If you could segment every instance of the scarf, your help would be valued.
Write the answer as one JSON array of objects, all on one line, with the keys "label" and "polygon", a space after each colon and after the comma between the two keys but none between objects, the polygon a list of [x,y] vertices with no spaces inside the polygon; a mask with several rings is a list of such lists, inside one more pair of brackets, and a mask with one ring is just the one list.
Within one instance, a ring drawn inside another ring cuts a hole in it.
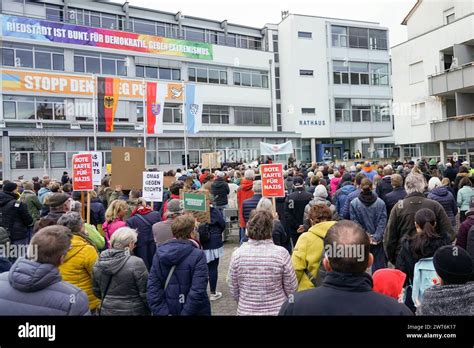
[{"label": "scarf", "polygon": [[138,206],[132,211],[130,217],[135,215],[136,214],[142,215],[146,215],[154,210],[148,207]]},{"label": "scarf", "polygon": [[373,192],[370,192],[366,193],[362,191],[359,196],[359,200],[366,206],[370,206],[377,200],[377,196],[374,195]]}]

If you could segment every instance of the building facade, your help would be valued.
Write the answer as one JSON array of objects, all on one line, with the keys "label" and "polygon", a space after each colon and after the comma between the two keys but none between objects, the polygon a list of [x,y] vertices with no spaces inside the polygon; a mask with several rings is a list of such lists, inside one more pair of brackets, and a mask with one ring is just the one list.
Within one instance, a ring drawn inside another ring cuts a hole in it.
[{"label": "building facade", "polygon": [[392,120],[390,106],[392,97],[390,75],[390,63],[388,31],[377,23],[290,14],[277,25],[280,77],[277,83],[277,111],[281,111],[282,129],[300,133],[303,143],[311,150],[304,152],[307,160],[323,161],[327,159],[350,157],[357,150],[361,151],[365,157],[393,158]]},{"label": "building facade", "polygon": [[[183,166],[185,152],[182,87],[186,84],[196,84],[203,101],[202,130],[188,137],[189,163],[200,163],[202,153],[220,151],[224,162],[252,161],[260,155],[259,142],[282,143],[292,139],[296,159],[304,161],[340,159],[358,149],[376,157],[392,157],[391,88],[387,30],[374,23],[295,15],[286,16],[279,24],[269,24],[262,28],[255,28],[143,8],[106,2],[49,0],[45,2],[0,0],[0,10],[2,34],[1,52],[0,126],[2,133],[0,145],[2,177],[11,179],[22,175],[59,177],[63,171],[70,171],[72,155],[79,152],[95,150],[103,152],[103,166],[111,162],[111,147],[116,146],[146,147],[147,168],[173,169]],[[113,132],[96,132],[97,106],[97,80],[100,76],[120,79]],[[144,135],[145,85],[149,81],[159,81],[168,85],[163,114],[164,134]]]},{"label": "building facade", "polygon": [[392,48],[394,116],[395,122],[395,141],[400,147],[401,156],[407,158],[418,158],[423,157],[440,159],[444,162],[449,158],[474,161],[474,5],[473,1],[451,0],[434,1],[418,0],[402,23],[407,26],[408,40]]}]

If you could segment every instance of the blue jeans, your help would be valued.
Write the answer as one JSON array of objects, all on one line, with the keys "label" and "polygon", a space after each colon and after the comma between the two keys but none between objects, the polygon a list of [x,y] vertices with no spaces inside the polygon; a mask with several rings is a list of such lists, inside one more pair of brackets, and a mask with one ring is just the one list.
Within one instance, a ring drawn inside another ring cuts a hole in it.
[{"label": "blue jeans", "polygon": [[248,240],[245,234],[246,230],[246,228],[240,227],[239,230],[239,243],[242,244],[244,242],[248,241]]}]

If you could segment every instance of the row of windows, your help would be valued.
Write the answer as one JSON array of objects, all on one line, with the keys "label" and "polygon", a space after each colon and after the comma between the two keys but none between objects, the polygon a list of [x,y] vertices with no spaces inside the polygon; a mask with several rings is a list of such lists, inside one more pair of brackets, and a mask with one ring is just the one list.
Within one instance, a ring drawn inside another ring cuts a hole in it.
[{"label": "row of windows", "polygon": [[[258,37],[229,33],[227,35],[223,32],[186,26],[183,26],[180,34],[178,24],[167,23],[135,18],[131,18],[127,21],[126,17],[120,15],[110,14],[76,8],[69,8],[66,18],[66,22],[80,25],[110,29],[117,30],[129,31],[137,33],[164,37],[177,38],[214,44],[250,49],[261,50],[262,46],[262,39]],[[63,11],[60,6],[46,5],[46,18],[55,21],[65,21]]]},{"label": "row of windows", "polygon": [[[4,95],[3,106],[4,118],[10,120],[60,120],[91,121],[94,113],[90,99],[71,99],[65,100],[62,98],[31,97],[21,96]],[[270,125],[270,110],[267,108],[235,107],[235,124],[246,125]],[[115,118],[115,122],[135,122],[134,118],[128,117],[136,112],[136,122],[143,122],[143,102],[137,102],[119,101],[117,107]],[[230,106],[203,105],[202,124],[230,124]],[[183,124],[181,108],[181,104],[171,103],[166,103],[163,112],[163,122],[169,124]]]},{"label": "row of windows", "polygon": [[331,41],[333,47],[344,47],[357,48],[381,50],[387,50],[387,31],[383,30],[353,27],[339,26],[331,25]]},{"label": "row of windows", "polygon": [[334,84],[368,85],[388,85],[389,81],[388,64],[378,63],[355,62],[333,61],[333,76]]},{"label": "row of windows", "polygon": [[2,49],[2,62],[3,66],[7,66],[27,68],[45,69],[50,70],[64,71],[64,55],[63,50],[59,49],[21,45],[5,45]]},{"label": "row of windows", "polygon": [[198,67],[188,67],[188,77],[189,81],[195,82],[217,84],[227,84],[227,72],[225,68],[214,67],[206,66],[202,66]]},{"label": "row of windows", "polygon": [[95,54],[90,52],[84,53],[78,53],[74,54],[74,72],[84,72],[89,73],[110,75],[123,76],[127,76],[127,61],[125,57],[115,56],[103,54]]},{"label": "row of windows", "polygon": [[181,70],[173,68],[165,68],[153,66],[148,66],[136,65],[136,76],[138,77],[158,79],[162,80],[166,80],[181,81]]},{"label": "row of windows", "polygon": [[335,98],[335,118],[336,122],[391,122],[389,101],[385,100],[359,100],[344,98]]}]

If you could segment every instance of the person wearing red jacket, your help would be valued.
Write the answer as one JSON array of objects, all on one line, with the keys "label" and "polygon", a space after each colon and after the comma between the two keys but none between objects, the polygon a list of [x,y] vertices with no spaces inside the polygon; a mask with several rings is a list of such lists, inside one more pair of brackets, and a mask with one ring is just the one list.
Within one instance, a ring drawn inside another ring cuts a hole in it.
[{"label": "person wearing red jacket", "polygon": [[209,174],[209,170],[205,169],[203,169],[202,173],[199,177],[199,182],[200,180],[201,184],[203,184],[206,178]]},{"label": "person wearing red jacket", "polygon": [[243,210],[242,208],[244,200],[251,198],[254,194],[253,189],[253,185],[255,174],[254,170],[250,169],[245,171],[243,180],[241,180],[240,185],[237,191],[237,197],[239,212],[239,227],[240,227],[239,231],[240,241],[242,240],[245,235],[245,221],[242,214]]}]

